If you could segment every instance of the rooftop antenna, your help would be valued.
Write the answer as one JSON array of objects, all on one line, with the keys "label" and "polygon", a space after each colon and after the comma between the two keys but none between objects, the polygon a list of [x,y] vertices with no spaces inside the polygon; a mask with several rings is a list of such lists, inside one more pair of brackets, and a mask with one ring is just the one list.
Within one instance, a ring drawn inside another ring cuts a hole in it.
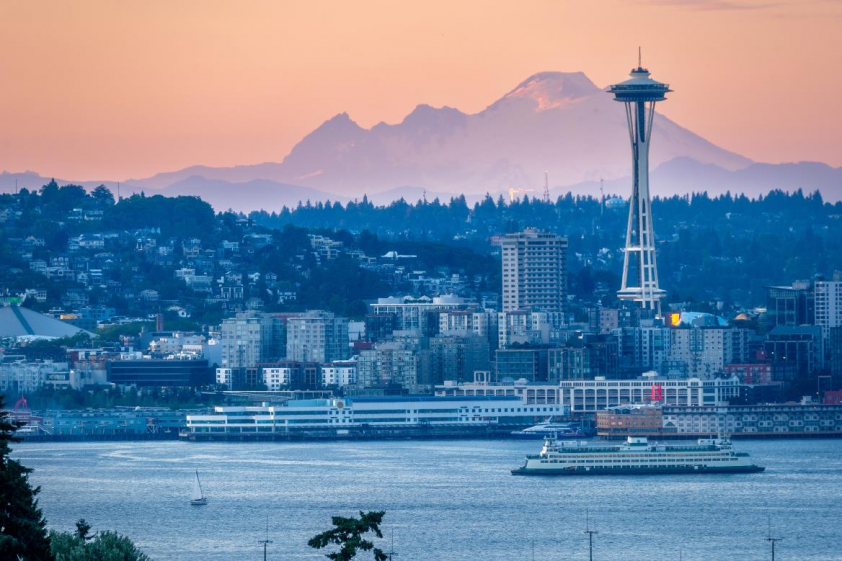
[{"label": "rooftop antenna", "polygon": [[768,522],[768,537],[764,540],[771,543],[771,557],[772,561],[775,561],[775,551],[776,543],[784,538],[776,538],[772,537],[771,528],[771,517],[769,517]]},{"label": "rooftop antenna", "polygon": [[638,52],[639,56],[638,68],[642,68],[642,50],[640,46],[639,47],[638,49],[639,53]]},{"label": "rooftop antenna", "polygon": [[274,541],[269,540],[268,533],[268,519],[269,517],[267,515],[266,520],[266,539],[264,540],[259,540],[258,543],[259,544],[263,545],[264,551],[264,561],[267,561],[267,550],[268,544],[274,543],[272,542]]},{"label": "rooftop antenna", "polygon": [[543,199],[545,203],[549,203],[550,201],[550,197],[548,179],[548,173],[549,172],[545,171],[545,184],[544,188]]},{"label": "rooftop antenna", "polygon": [[593,535],[599,533],[596,531],[590,530],[589,525],[589,511],[586,507],[586,529],[583,533],[588,534],[589,538],[589,560],[593,561]]}]

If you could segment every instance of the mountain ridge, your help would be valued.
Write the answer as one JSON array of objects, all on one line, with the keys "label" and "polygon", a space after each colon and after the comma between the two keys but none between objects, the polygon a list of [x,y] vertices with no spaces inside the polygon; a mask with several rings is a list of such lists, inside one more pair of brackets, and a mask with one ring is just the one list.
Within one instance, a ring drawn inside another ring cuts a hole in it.
[{"label": "mountain ridge", "polygon": [[[583,73],[542,72],[532,75],[477,113],[469,114],[448,106],[437,108],[422,102],[398,123],[381,122],[369,128],[360,127],[347,112],[338,113],[307,134],[281,161],[230,167],[194,167],[131,181],[135,184],[159,188],[200,172],[204,177],[237,182],[260,179],[300,185],[344,196],[386,191],[405,184],[427,189],[478,193],[540,183],[545,169],[566,185],[591,179],[620,177],[629,172],[630,162],[625,116],[623,109]],[[720,148],[659,114],[655,121],[652,159],[655,166],[676,157],[687,156],[731,170],[747,166],[752,160]]]}]

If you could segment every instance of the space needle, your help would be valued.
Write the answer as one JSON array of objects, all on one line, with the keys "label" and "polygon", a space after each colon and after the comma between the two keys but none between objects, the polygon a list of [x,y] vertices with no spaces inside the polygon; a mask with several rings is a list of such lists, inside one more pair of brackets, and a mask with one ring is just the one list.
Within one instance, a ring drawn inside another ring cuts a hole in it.
[{"label": "space needle", "polygon": [[609,86],[609,92],[613,94],[615,100],[625,104],[633,162],[633,182],[628,221],[621,288],[617,295],[622,300],[639,302],[645,310],[651,310],[657,318],[661,316],[661,300],[666,294],[659,286],[656,260],[655,243],[649,188],[649,148],[656,103],[665,100],[665,95],[670,91],[669,86],[651,79],[649,71],[642,67],[639,50],[639,66],[631,71],[629,80]]}]

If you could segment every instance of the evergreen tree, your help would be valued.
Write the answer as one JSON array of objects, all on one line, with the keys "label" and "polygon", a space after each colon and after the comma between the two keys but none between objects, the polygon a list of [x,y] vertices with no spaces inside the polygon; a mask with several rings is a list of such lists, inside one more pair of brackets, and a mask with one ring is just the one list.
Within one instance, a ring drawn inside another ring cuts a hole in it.
[{"label": "evergreen tree", "polygon": [[379,538],[383,537],[379,526],[385,513],[384,511],[373,511],[365,513],[360,510],[360,517],[347,518],[338,516],[331,517],[334,528],[315,536],[307,544],[314,549],[321,549],[331,544],[341,547],[338,552],[326,554],[326,557],[334,561],[350,561],[354,559],[359,551],[372,551],[375,561],[386,561],[388,557],[383,551],[375,547],[373,543],[363,538],[364,533],[372,532]]},{"label": "evergreen tree", "polygon": [[88,541],[94,537],[90,535],[91,525],[87,523],[85,519],[81,517],[76,523],[76,529],[75,536],[83,541]]},{"label": "evergreen tree", "polygon": [[0,395],[0,559],[28,561],[52,560],[49,540],[46,530],[46,523],[35,499],[41,488],[32,489],[27,476],[32,470],[9,457],[11,451],[10,443],[21,441],[13,435],[21,424],[12,419],[8,411],[3,410],[3,399]]}]

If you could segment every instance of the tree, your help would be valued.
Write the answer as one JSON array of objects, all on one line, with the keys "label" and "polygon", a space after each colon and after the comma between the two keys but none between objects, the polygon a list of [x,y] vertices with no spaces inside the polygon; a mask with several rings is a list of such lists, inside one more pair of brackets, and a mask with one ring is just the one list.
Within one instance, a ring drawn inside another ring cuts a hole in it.
[{"label": "tree", "polygon": [[76,529],[75,536],[83,541],[88,541],[94,538],[90,535],[91,525],[87,523],[85,519],[81,517],[76,523]]},{"label": "tree", "polygon": [[87,532],[91,529],[82,518],[77,524],[77,533],[51,531],[50,535],[52,556],[55,561],[150,561],[149,557],[145,554],[128,538],[112,531],[99,532],[95,536],[83,538],[79,535],[79,524],[84,523]]},{"label": "tree", "polygon": [[354,559],[359,551],[372,551],[375,561],[387,561],[387,555],[370,541],[364,539],[363,535],[372,531],[376,537],[383,538],[380,527],[385,511],[372,511],[365,513],[361,511],[359,518],[354,517],[348,518],[337,516],[331,517],[334,528],[315,536],[307,542],[309,546],[315,549],[322,549],[333,543],[340,548],[338,552],[326,554],[326,557],[334,561],[349,561]]},{"label": "tree", "polygon": [[2,409],[3,399],[0,395],[0,555],[1,559],[36,561],[53,559],[50,553],[50,543],[46,530],[46,523],[35,499],[41,488],[32,488],[28,480],[28,475],[32,470],[8,457],[11,451],[10,443],[21,441],[13,435],[22,424],[10,418],[10,413]]},{"label": "tree", "polygon": [[113,194],[108,188],[103,185],[100,185],[94,189],[91,194],[91,198],[98,204],[102,206],[109,206],[115,204],[115,199]]}]

